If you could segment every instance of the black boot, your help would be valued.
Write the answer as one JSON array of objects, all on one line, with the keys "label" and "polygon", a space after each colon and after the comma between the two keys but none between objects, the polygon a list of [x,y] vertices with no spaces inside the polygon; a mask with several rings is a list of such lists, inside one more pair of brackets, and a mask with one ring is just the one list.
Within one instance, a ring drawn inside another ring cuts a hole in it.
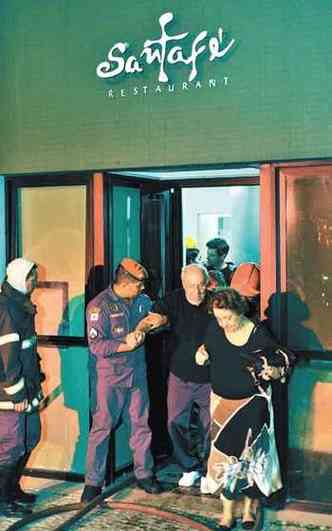
[{"label": "black boot", "polygon": [[20,458],[15,467],[15,471],[12,478],[11,489],[12,496],[14,500],[20,503],[24,503],[31,504],[36,501],[36,495],[31,493],[24,492],[21,488],[19,483],[23,473],[26,464],[30,456],[30,453],[27,453]]},{"label": "black boot", "polygon": [[0,466],[0,514],[9,517],[23,517],[32,512],[31,510],[26,508],[15,502],[11,491],[12,479],[15,472],[16,468],[12,466],[10,467]]},{"label": "black boot", "polygon": [[102,490],[102,487],[98,486],[85,485],[84,489],[81,496],[81,503],[88,503],[101,494]]}]

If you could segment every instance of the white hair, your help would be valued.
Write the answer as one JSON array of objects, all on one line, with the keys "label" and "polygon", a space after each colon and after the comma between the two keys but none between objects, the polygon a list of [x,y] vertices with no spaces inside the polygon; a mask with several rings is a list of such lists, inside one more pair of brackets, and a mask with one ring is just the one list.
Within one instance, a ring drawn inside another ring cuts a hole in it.
[{"label": "white hair", "polygon": [[194,264],[189,264],[183,267],[181,271],[181,278],[183,278],[184,277],[186,273],[188,273],[192,271],[196,271],[201,272],[204,277],[205,282],[207,283],[209,278],[209,275],[207,270],[205,266],[201,264],[197,263],[192,263]]}]

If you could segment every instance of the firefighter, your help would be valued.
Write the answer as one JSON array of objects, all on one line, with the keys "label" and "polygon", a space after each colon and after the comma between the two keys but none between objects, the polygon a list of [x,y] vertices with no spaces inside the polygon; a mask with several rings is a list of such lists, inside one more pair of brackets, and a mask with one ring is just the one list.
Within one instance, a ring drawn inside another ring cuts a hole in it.
[{"label": "firefighter", "polygon": [[[92,417],[92,424],[89,436],[86,466],[85,485],[81,498],[82,503],[87,503],[100,494],[104,483],[110,433],[122,420],[129,425],[129,444],[133,454],[134,470],[138,486],[148,493],[157,494],[161,493],[161,487],[154,475],[153,470],[154,463],[150,449],[151,441],[151,431],[148,424],[149,402],[144,343],[145,331],[152,329],[160,321],[160,317],[149,313],[152,304],[149,297],[142,293],[148,274],[143,266],[131,258],[124,258],[116,269],[114,283],[94,298],[87,306],[87,329],[90,354],[89,359],[90,384],[91,390],[90,405]],[[137,328],[140,322],[141,329]]]},{"label": "firefighter", "polygon": [[31,452],[36,446],[40,439],[40,420],[38,410],[38,406],[42,398],[41,382],[43,378],[40,368],[40,359],[36,350],[37,340],[34,322],[36,311],[30,297],[37,283],[37,265],[33,262],[24,258],[16,258],[8,264],[6,278],[1,287],[0,298],[0,449],[0,508],[5,512],[22,510],[20,503],[34,503],[36,495],[24,492],[21,488],[19,482]]}]

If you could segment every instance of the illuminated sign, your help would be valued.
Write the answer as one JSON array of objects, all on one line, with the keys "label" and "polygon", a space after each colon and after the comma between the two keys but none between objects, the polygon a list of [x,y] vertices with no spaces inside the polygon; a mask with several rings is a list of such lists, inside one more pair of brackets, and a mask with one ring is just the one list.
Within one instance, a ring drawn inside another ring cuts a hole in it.
[{"label": "illuminated sign", "polygon": [[174,16],[170,11],[160,16],[159,21],[161,32],[160,38],[156,40],[145,39],[142,50],[138,56],[128,54],[129,44],[125,42],[118,42],[112,46],[107,55],[107,60],[98,64],[96,71],[99,78],[107,79],[116,77],[124,73],[128,75],[142,73],[146,66],[155,62],[159,63],[159,74],[158,79],[160,83],[167,83],[169,79],[167,71],[167,67],[179,63],[185,64],[191,69],[188,78],[188,82],[192,82],[199,75],[197,61],[198,57],[204,54],[210,62],[220,59],[226,56],[235,43],[235,39],[231,39],[226,45],[224,42],[224,33],[222,27],[218,28],[216,36],[208,37],[208,32],[204,30],[197,34],[189,46],[190,50],[190,55],[186,55],[181,45],[183,40],[188,37],[189,32],[181,33],[173,35],[169,35],[166,30],[166,26],[173,20]]}]

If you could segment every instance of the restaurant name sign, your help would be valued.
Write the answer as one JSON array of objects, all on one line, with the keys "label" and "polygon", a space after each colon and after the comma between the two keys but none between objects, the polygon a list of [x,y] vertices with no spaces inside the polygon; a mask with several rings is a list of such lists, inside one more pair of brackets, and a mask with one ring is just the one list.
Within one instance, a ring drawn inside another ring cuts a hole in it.
[{"label": "restaurant name sign", "polygon": [[[173,13],[169,12],[160,15],[159,22],[161,30],[159,38],[155,40],[145,39],[142,50],[136,55],[129,54],[130,43],[119,41],[110,48],[106,60],[98,64],[96,70],[98,78],[109,79],[122,75],[130,76],[144,72],[147,66],[157,62],[159,66],[158,83],[169,83],[169,70],[172,66],[180,63],[188,66],[188,83],[194,81],[199,74],[198,57],[204,58],[211,62],[224,58],[235,45],[235,39],[231,39],[226,44],[223,28],[219,27],[215,35],[209,37],[206,30],[200,31],[190,42],[189,32],[169,35],[166,28],[174,18]],[[189,52],[185,53],[182,43]]]}]

